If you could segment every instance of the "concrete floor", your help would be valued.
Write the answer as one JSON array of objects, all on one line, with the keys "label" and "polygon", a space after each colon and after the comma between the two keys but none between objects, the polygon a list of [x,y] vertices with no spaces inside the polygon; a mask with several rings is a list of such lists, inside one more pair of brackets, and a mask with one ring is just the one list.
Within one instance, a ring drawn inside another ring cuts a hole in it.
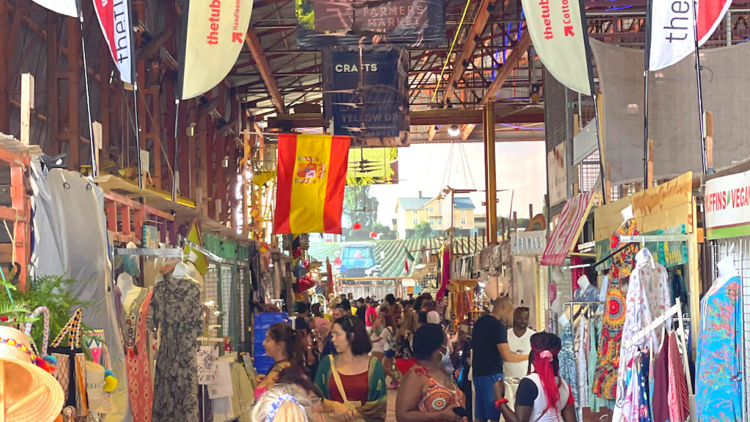
[{"label": "concrete floor", "polygon": [[385,422],[396,422],[395,409],[396,404],[397,390],[388,390],[387,402],[388,406],[387,414]]}]

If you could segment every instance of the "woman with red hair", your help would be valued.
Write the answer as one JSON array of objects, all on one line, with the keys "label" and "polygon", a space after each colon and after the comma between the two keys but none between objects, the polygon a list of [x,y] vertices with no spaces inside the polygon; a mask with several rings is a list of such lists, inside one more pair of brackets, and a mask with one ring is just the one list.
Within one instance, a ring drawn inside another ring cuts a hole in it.
[{"label": "woman with red hair", "polygon": [[559,374],[558,354],[561,349],[561,339],[557,336],[543,331],[532,336],[530,340],[532,351],[529,357],[529,374],[521,380],[516,395],[515,411],[511,409],[505,396],[505,384],[501,379],[494,386],[496,400],[495,405],[500,411],[507,422],[577,422],[573,396],[571,388],[568,384]]}]

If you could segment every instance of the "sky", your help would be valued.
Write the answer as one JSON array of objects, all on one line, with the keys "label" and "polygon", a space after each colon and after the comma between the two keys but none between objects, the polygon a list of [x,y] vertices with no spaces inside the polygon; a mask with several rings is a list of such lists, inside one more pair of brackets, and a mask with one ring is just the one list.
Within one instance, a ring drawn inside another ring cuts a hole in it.
[{"label": "sky", "polygon": [[[371,187],[371,194],[379,200],[378,217],[380,222],[392,227],[391,219],[396,218],[395,208],[398,197],[418,197],[420,189],[425,197],[435,197],[446,185],[458,189],[484,189],[484,148],[482,143],[467,143],[465,144],[419,144],[399,149],[399,181],[397,185],[379,185]],[[498,214],[506,216],[510,213],[511,197],[513,195],[513,208],[518,214],[518,218],[528,218],[529,204],[533,204],[535,214],[541,212],[546,188],[546,158],[544,142],[497,142],[496,147],[496,172],[498,189],[509,189],[498,193]],[[481,205],[485,197],[484,191],[469,194],[476,208],[476,214],[485,214],[485,208]]]}]

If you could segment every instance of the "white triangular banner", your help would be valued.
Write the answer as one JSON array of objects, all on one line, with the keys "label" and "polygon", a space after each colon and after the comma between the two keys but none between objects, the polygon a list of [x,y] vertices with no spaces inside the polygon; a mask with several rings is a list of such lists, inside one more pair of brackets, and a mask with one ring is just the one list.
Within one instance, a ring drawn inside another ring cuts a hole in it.
[{"label": "white triangular banner", "polygon": [[77,4],[76,0],[31,0],[43,7],[59,14],[60,14],[72,17],[78,17],[79,13],[78,12]]}]

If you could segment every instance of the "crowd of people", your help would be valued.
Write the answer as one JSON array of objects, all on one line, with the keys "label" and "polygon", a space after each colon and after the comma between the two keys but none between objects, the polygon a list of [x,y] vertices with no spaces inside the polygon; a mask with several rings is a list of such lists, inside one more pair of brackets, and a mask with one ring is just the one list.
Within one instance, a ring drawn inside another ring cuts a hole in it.
[{"label": "crowd of people", "polygon": [[375,296],[355,300],[350,294],[332,298],[325,313],[320,305],[296,302],[294,324],[280,323],[269,327],[264,344],[266,354],[276,362],[267,374],[256,377],[256,403],[252,417],[253,421],[272,422],[384,422],[386,417],[388,389],[397,390],[395,417],[398,422],[468,422],[499,421],[501,416],[508,422],[576,421],[570,386],[560,377],[557,357],[561,342],[553,333],[536,333],[529,328],[529,309],[524,307],[514,308],[511,300],[504,296],[495,300],[488,312],[473,323],[473,337],[469,333],[468,321],[455,331],[441,316],[438,305],[429,294],[402,300],[389,293],[380,303]]}]

